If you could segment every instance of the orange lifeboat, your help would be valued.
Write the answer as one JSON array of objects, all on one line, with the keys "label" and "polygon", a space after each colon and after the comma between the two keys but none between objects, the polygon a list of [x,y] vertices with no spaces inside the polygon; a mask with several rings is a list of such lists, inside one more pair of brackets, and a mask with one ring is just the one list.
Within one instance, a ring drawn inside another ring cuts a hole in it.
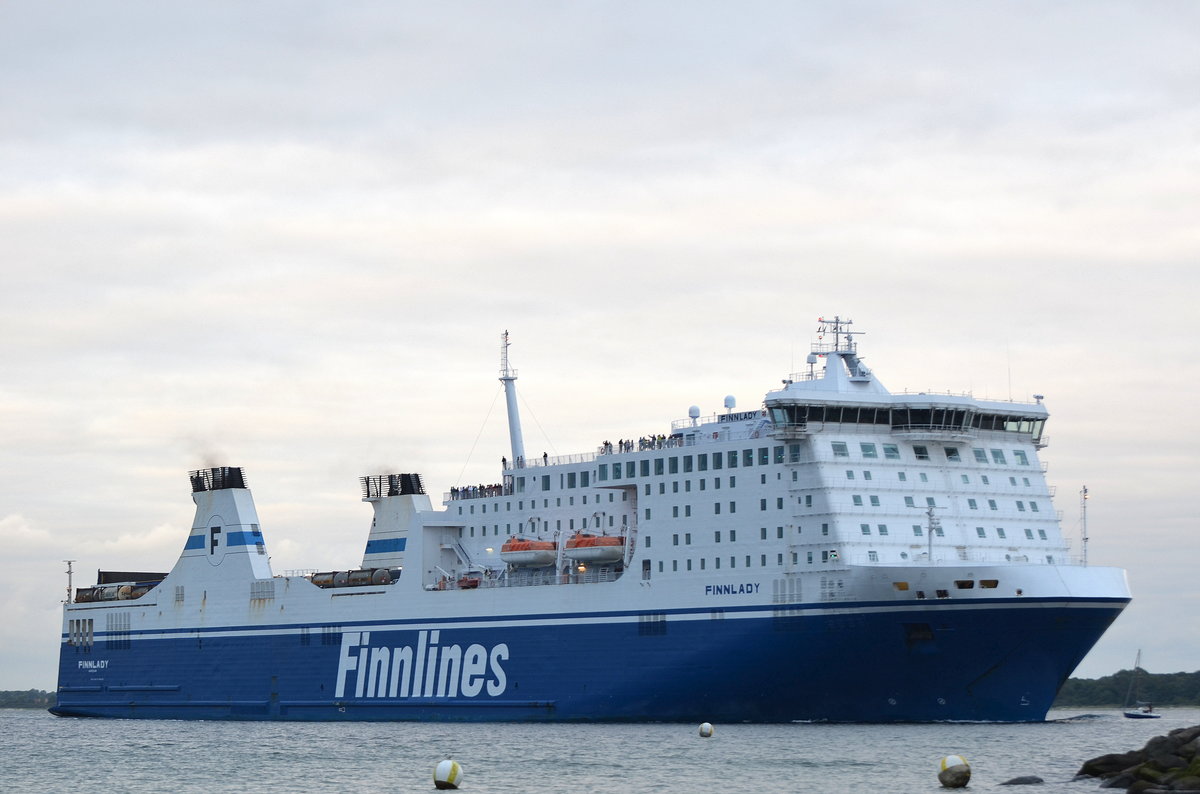
[{"label": "orange lifeboat", "polygon": [[507,539],[502,546],[500,556],[503,561],[515,567],[541,567],[553,565],[557,558],[557,546],[554,542],[524,538],[520,536],[514,536]]},{"label": "orange lifeboat", "polygon": [[602,563],[614,563],[619,561],[624,557],[625,549],[625,538],[621,536],[614,536],[598,535],[582,532],[578,532],[565,543],[565,553],[567,557],[581,562]]}]

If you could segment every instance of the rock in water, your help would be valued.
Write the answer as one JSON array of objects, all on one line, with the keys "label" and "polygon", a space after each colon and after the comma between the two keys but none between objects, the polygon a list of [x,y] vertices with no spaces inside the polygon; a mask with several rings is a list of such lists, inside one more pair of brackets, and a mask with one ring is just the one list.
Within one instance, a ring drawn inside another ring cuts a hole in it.
[{"label": "rock in water", "polygon": [[1035,785],[1045,783],[1042,778],[1035,776],[1020,776],[1001,783],[1000,785]]}]

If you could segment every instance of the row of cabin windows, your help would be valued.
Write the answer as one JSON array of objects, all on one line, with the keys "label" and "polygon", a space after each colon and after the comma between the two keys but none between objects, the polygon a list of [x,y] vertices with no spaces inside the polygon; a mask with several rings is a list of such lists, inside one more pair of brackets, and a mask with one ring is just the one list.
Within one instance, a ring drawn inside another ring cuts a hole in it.
[{"label": "row of cabin windows", "polygon": [[[670,571],[675,572],[693,570],[693,560],[689,558],[681,561],[677,559],[670,560]],[[836,550],[821,551],[821,563],[839,562],[839,556]],[[960,589],[973,589],[975,584],[974,580],[956,580],[956,586]],[[984,589],[995,589],[999,580],[980,580],[980,587]],[[650,579],[649,560],[643,560],[643,579]],[[706,571],[708,558],[698,558],[696,569]],[[868,561],[879,562],[879,552],[871,549],[868,553]],[[767,567],[768,554],[761,554],[758,559],[759,567]],[[722,558],[714,556],[712,568],[716,570],[722,568]],[[728,568],[738,568],[738,557],[730,555]],[[745,555],[743,567],[753,567],[753,555]],[[657,564],[658,573],[665,573],[667,561],[659,560]],[[808,551],[806,555],[806,563],[812,565],[815,561],[814,552]],[[907,590],[909,585],[905,582],[892,583],[897,590]],[[784,563],[784,554],[776,554],[775,565],[782,567]],[[938,598],[949,598],[948,590],[937,589],[936,594]],[[797,552],[791,552],[791,564],[799,564],[799,556]],[[922,600],[926,597],[924,591],[918,590],[915,597]],[[1045,557],[1047,564],[1054,564],[1055,560],[1051,554]],[[907,553],[901,553],[901,559],[907,559]]]},{"label": "row of cabin windows", "polygon": [[[889,532],[887,524],[876,524],[874,533],[883,536],[888,536]],[[912,525],[913,537],[923,537],[925,528],[920,524]],[[860,531],[862,535],[869,536],[873,534],[871,525],[867,523],[860,523]],[[995,537],[1002,540],[1007,538],[1006,531],[1003,527],[995,527]],[[976,527],[977,537],[985,540],[988,536],[985,527]],[[1039,529],[1036,536],[1042,540],[1049,540],[1045,529]],[[934,528],[934,537],[944,537],[944,530],[940,526]],[[1026,539],[1034,540],[1034,530],[1026,528],[1024,532]]]},{"label": "row of cabin windows", "polygon": [[[863,470],[859,473],[864,481],[873,481],[873,473],[869,470]],[[847,469],[845,473],[846,480],[856,480],[858,475],[855,470]],[[908,482],[907,472],[900,471],[896,472],[898,481]],[[918,472],[919,481],[924,483],[929,481],[927,472]],[[961,473],[961,483],[971,485],[970,475]],[[990,475],[981,475],[980,480],[982,485],[990,485]],[[1018,484],[1016,476],[1009,476],[1009,485],[1016,487]],[[1027,487],[1032,487],[1029,477],[1022,477],[1023,485]]]},{"label": "row of cabin windows", "polygon": [[[500,503],[495,501],[492,505],[492,513],[500,513]],[[481,514],[486,514],[489,506],[484,502],[479,505]],[[536,509],[538,499],[529,499],[528,504],[531,509]],[[518,500],[518,511],[524,510],[526,504],[525,500]],[[607,500],[610,504],[615,501],[615,494],[609,491]],[[468,504],[468,514],[475,514],[475,504]],[[555,499],[556,507],[563,507],[562,496]],[[511,511],[512,507],[511,500],[504,503],[506,512]],[[568,506],[575,506],[575,497],[568,497]],[[549,499],[541,499],[543,508],[549,508]],[[628,501],[628,495],[622,491],[620,495],[622,501]],[[601,503],[601,495],[597,493],[594,497],[597,504]],[[582,504],[588,504],[588,495],[584,494],[582,498]],[[459,504],[457,513],[462,516],[464,505]]]},{"label": "row of cabin windows", "polygon": [[[670,568],[671,572],[699,570],[708,570],[710,558],[699,558],[695,560],[688,558],[683,560],[676,559],[670,560]],[[839,556],[837,550],[827,550],[820,552],[822,563],[839,562]],[[754,555],[744,555],[740,567],[750,568],[754,566]],[[712,557],[710,566],[715,570],[722,569],[723,557]],[[739,568],[739,557],[731,554],[728,558],[728,568]],[[775,566],[783,566],[785,562],[785,553],[776,553],[774,562]],[[759,554],[758,559],[758,567],[768,567],[768,554]],[[807,551],[805,560],[807,564],[812,564],[816,561],[815,552]],[[799,564],[800,557],[798,552],[790,552],[791,564]],[[666,561],[660,559],[657,563],[658,573],[664,573]],[[643,578],[648,578],[643,570]]]},{"label": "row of cabin windows", "polygon": [[[991,454],[991,463],[999,465],[1007,465],[1007,459],[1004,450],[996,449],[985,450],[981,448],[972,448],[975,460],[980,463],[989,463],[988,450]],[[866,459],[877,459],[879,455],[877,445],[872,442],[859,442],[861,458]],[[899,444],[885,443],[881,445],[884,459],[901,460]],[[954,446],[942,446],[946,460],[952,462],[961,462],[962,458],[959,447]],[[835,457],[849,457],[849,446],[847,442],[833,441],[831,447]],[[922,445],[912,445],[915,458],[919,461],[930,461],[931,455],[928,446]],[[1022,450],[1010,450],[1016,463],[1023,466],[1029,465],[1029,460],[1026,452]]]},{"label": "row of cabin windows", "polygon": [[[1037,501],[1030,501],[1027,506],[1024,500],[1016,500],[1015,504],[1018,512],[1026,512],[1027,507],[1030,512],[1036,513],[1040,511]],[[998,510],[998,502],[994,499],[986,499],[989,509],[994,511]],[[967,499],[969,509],[974,510],[978,510],[978,503],[976,499],[972,498]]]},{"label": "row of cabin windows", "polygon": [[[780,445],[722,452],[704,453],[607,463],[600,463],[597,470],[597,478],[604,481],[626,479],[703,471],[727,469],[785,463],[785,447]],[[794,445],[793,455],[798,458],[800,446]]]},{"label": "row of cabin windows", "polygon": [[[729,543],[737,542],[737,529],[729,530],[714,530],[714,542],[721,543],[725,538]],[[672,546],[692,545],[692,532],[672,533]],[[775,528],[774,535],[776,539],[783,539],[785,535],[785,529],[782,525]],[[760,540],[767,540],[770,533],[767,527],[760,527]],[[829,523],[822,523],[822,535],[829,536]],[[650,548],[652,544],[652,535],[644,535],[646,548]],[[796,526],[797,535],[802,533],[802,527]]]}]

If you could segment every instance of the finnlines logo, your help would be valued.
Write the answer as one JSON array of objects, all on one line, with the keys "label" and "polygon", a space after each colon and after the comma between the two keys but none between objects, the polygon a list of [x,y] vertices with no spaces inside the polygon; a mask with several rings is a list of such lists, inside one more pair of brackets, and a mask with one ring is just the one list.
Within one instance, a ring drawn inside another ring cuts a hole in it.
[{"label": "finnlines logo", "polygon": [[385,697],[389,698],[476,697],[484,692],[493,697],[503,694],[507,687],[507,678],[501,662],[509,660],[509,647],[504,643],[487,648],[481,644],[439,646],[440,630],[418,632],[416,646],[387,647],[370,645],[370,632],[343,632],[334,697],[345,697],[347,688],[353,678],[354,697]]}]

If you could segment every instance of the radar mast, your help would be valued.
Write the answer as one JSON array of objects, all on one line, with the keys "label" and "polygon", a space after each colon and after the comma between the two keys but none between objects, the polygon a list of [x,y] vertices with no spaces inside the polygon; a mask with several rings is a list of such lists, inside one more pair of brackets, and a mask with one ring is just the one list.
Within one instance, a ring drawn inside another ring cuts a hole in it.
[{"label": "radar mast", "polygon": [[500,380],[504,386],[513,468],[523,467],[525,455],[517,399],[515,382],[517,378],[517,371],[511,368],[508,356],[509,334],[506,329],[502,335]]}]

